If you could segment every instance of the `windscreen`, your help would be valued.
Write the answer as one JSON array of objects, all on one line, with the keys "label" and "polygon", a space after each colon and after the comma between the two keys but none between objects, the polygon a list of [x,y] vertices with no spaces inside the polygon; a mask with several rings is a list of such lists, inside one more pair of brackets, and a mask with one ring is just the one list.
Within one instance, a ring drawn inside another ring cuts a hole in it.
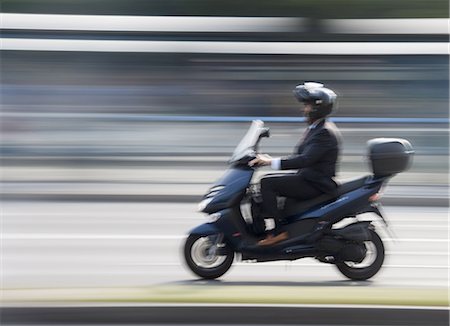
[{"label": "windscreen", "polygon": [[232,156],[229,162],[234,162],[239,160],[246,156],[250,155],[254,155],[255,146],[264,127],[264,122],[260,120],[256,120],[252,122],[252,123],[249,129],[238,145],[234,151]]}]

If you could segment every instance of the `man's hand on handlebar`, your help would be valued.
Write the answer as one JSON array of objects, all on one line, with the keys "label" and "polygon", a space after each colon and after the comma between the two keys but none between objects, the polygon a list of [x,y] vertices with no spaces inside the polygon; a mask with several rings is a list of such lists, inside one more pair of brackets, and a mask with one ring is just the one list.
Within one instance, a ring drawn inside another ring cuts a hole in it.
[{"label": "man's hand on handlebar", "polygon": [[256,158],[252,160],[247,164],[252,167],[255,166],[263,166],[270,165],[272,160],[271,156],[270,156],[266,154],[257,154]]}]

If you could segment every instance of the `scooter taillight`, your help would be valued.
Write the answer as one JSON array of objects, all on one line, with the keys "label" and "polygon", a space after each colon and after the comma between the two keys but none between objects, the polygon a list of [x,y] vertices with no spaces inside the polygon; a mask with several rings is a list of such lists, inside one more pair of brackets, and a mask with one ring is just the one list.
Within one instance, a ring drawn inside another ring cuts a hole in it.
[{"label": "scooter taillight", "polygon": [[382,195],[379,193],[377,193],[369,197],[369,202],[375,202],[381,199]]}]

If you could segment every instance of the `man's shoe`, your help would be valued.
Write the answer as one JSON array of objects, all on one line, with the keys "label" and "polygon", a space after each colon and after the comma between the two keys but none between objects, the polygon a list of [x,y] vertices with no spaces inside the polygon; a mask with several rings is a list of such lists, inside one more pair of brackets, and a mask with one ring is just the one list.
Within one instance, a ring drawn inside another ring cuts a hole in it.
[{"label": "man's shoe", "polygon": [[264,239],[259,241],[258,244],[260,246],[268,246],[273,245],[280,242],[285,240],[288,239],[288,234],[287,232],[283,232],[275,236],[270,235],[268,236]]}]

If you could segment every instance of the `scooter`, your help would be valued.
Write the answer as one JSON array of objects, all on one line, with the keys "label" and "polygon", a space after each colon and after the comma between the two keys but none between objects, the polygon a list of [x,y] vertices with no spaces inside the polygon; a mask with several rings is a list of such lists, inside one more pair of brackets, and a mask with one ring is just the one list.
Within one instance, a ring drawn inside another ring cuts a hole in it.
[{"label": "scooter", "polygon": [[184,256],[186,264],[195,274],[204,279],[216,279],[228,271],[237,255],[242,261],[259,262],[286,260],[295,260],[307,257],[312,257],[323,263],[334,264],[341,273],[351,280],[366,280],[374,276],[382,266],[385,254],[384,245],[373,224],[375,219],[359,221],[358,215],[366,213],[375,213],[387,228],[388,224],[382,213],[382,207],[379,201],[384,187],[394,175],[406,170],[411,164],[413,152],[411,145],[407,140],[398,138],[376,138],[368,142],[369,160],[373,173],[339,184],[336,196],[325,194],[307,201],[300,201],[285,197],[280,224],[289,234],[289,239],[271,246],[261,246],[257,244],[262,235],[257,216],[259,209],[257,185],[250,183],[257,167],[251,167],[247,164],[256,157],[260,140],[265,137],[269,137],[269,129],[264,127],[264,123],[258,120],[253,122],[247,133],[236,148],[229,162],[230,166],[223,176],[212,186],[199,204],[199,211],[208,214],[209,222],[198,226],[189,232],[184,245]]}]

